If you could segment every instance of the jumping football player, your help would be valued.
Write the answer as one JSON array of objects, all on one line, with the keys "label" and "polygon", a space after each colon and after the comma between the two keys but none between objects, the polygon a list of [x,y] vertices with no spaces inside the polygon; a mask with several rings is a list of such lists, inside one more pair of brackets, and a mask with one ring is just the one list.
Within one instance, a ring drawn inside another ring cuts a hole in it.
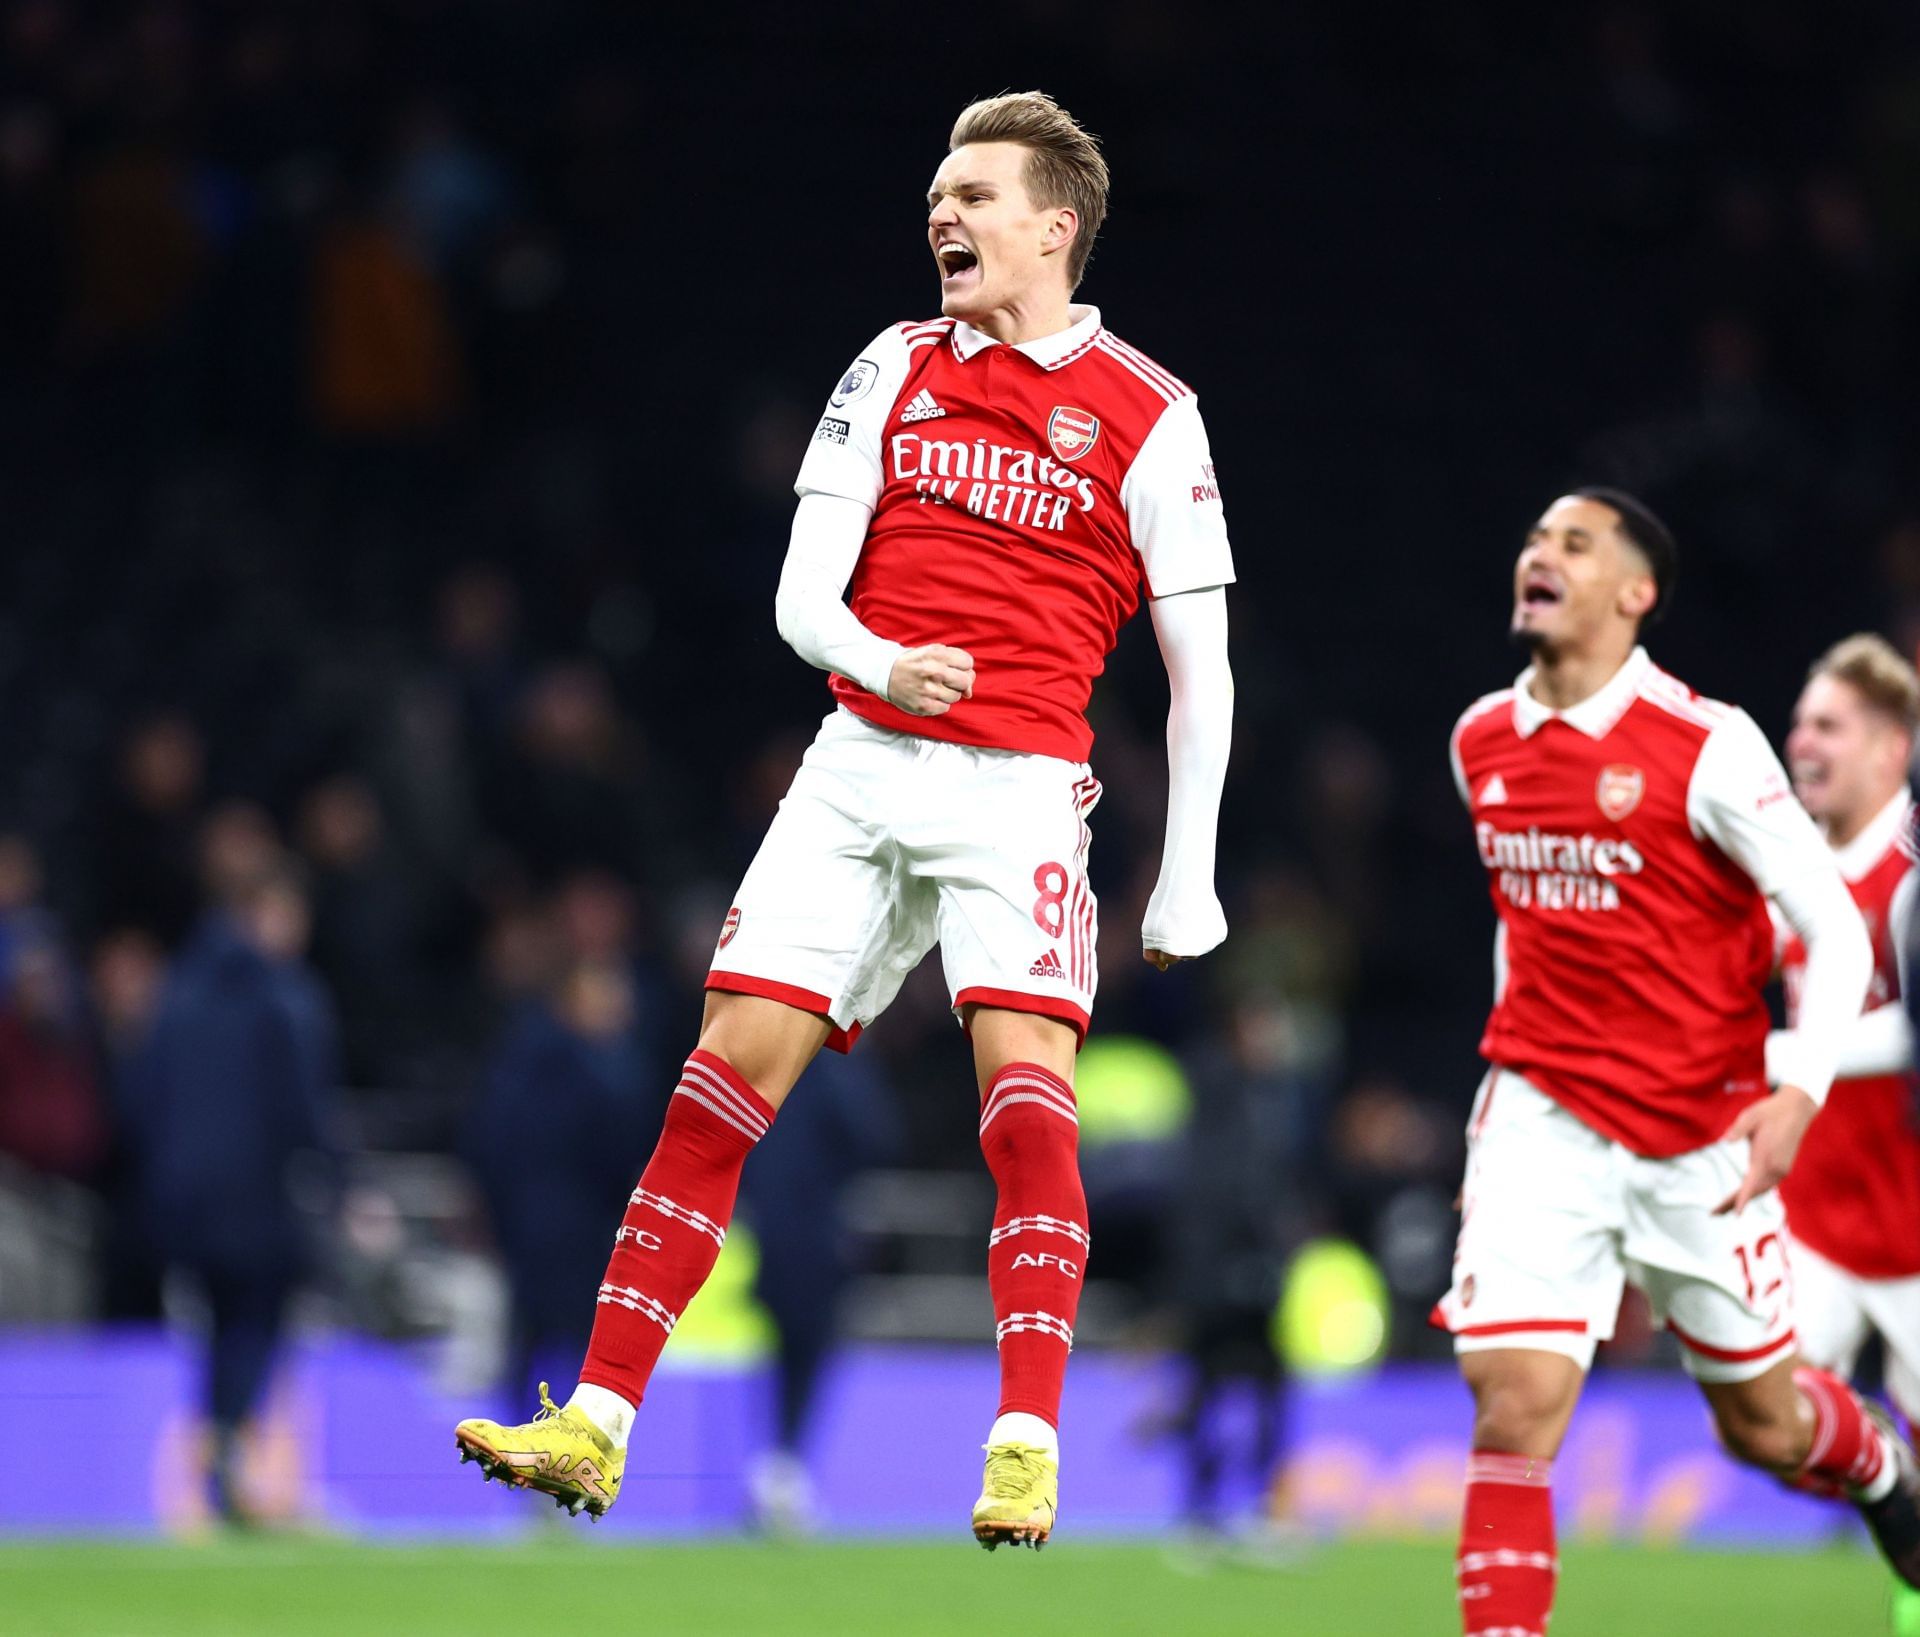
[{"label": "jumping football player", "polygon": [[1212,875],[1232,704],[1224,588],[1234,576],[1217,479],[1193,392],[1105,327],[1098,309],[1072,303],[1106,208],[1108,172],[1094,137],[1038,92],[990,98],[962,112],[927,196],[927,244],[938,274],[942,317],[884,328],[838,380],[801,467],[791,542],[776,598],[777,627],[802,658],[830,672],[836,708],[823,724],[727,915],[711,968],[703,1027],[614,1247],[578,1389],[524,1426],[462,1421],[457,1442],[494,1474],[598,1515],[617,1497],[630,1424],[668,1334],[719,1255],[743,1162],[818,1049],[847,1049],[936,942],[978,1079],[981,1142],[999,1197],[987,1255],[1002,1380],[972,1532],[984,1545],[1045,1543],[1056,1520],[1061,1389],[1091,1240],[1078,1168],[1074,1065],[1095,997],[1096,906],[1087,878],[1088,819],[1099,797],[1084,709],[1119,629],[1146,594],[1170,682],[1169,807],[1160,874],[1141,929],[1144,956],[1159,967],[1206,953],[1226,936]]}]

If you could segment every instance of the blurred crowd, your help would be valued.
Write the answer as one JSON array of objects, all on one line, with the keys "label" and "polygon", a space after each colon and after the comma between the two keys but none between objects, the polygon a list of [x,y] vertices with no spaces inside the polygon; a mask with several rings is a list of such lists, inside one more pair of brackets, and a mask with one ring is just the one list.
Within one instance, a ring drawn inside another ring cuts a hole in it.
[{"label": "blurred crowd", "polygon": [[[1518,668],[1502,644],[1508,563],[1531,514],[1570,479],[1622,482],[1673,516],[1685,570],[1660,658],[1779,729],[1806,659],[1858,626],[1920,642],[1920,327],[1920,26],[1906,6],[1435,5],[1384,38],[1375,18],[1301,0],[1195,33],[1186,8],[986,7],[981,29],[1018,28],[1020,61],[986,71],[934,46],[924,74],[897,74],[906,29],[753,5],[667,22],[638,8],[353,0],[322,6],[0,0],[0,1155],[102,1200],[98,1312],[156,1312],[160,1261],[196,1266],[244,1330],[305,1267],[297,1233],[370,1152],[458,1156],[509,1265],[598,1264],[698,1019],[699,982],[729,897],[827,699],[774,635],[770,610],[798,456],[825,386],[880,323],[928,311],[916,202],[953,110],[1006,78],[1048,85],[1108,138],[1118,191],[1087,289],[1121,331],[1195,380],[1214,435],[1242,577],[1233,597],[1240,707],[1220,871],[1234,936],[1216,958],[1160,976],[1136,952],[1166,791],[1157,657],[1134,630],[1095,699],[1102,983],[1097,1037],[1142,1048],[1087,1161],[1108,1271],[1224,1370],[1260,1347],[1285,1252],[1320,1233],[1354,1238],[1385,1272],[1399,1349],[1433,1348],[1421,1319],[1444,1278],[1492,929],[1442,749],[1454,712]],[[967,1068],[935,966],[916,974],[837,1092],[891,1108],[887,1164],[930,1171],[978,1164]],[[195,1237],[196,1200],[245,1172],[263,1194]],[[583,1318],[542,1312],[521,1278],[524,1349]]]}]

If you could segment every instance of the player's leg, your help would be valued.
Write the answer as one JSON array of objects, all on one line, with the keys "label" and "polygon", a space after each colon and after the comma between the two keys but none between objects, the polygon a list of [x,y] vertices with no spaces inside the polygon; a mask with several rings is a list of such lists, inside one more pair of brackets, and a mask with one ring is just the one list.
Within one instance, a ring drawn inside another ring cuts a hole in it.
[{"label": "player's leg", "polygon": [[484,1421],[462,1422],[455,1434],[465,1456],[479,1458],[488,1474],[552,1494],[561,1505],[599,1515],[617,1496],[632,1416],[675,1323],[711,1271],[723,1246],[744,1162],[821,1044],[845,1045],[886,1002],[931,939],[932,894],[897,878],[886,818],[886,789],[912,768],[899,739],[836,716],[823,727],[743,882],[718,942],[699,1046],[687,1060],[668,1107],[659,1142],[630,1200],[598,1295],[594,1328],[577,1390],[563,1409],[547,1404],[535,1421],[511,1428]]},{"label": "player's leg", "polygon": [[943,746],[941,774],[953,782],[937,813],[911,837],[910,867],[939,883],[939,942],[955,1009],[971,1039],[980,1098],[980,1140],[998,1195],[987,1259],[1003,1382],[998,1413],[989,1432],[986,1479],[972,1519],[975,1536],[990,1547],[1004,1541],[1040,1546],[1051,1533],[1057,1504],[1059,1406],[1090,1241],[1077,1153],[1078,1115],[1072,1083],[1073,1061],[1088,1022],[1096,980],[1097,907],[1086,876],[1090,813],[1100,790],[1083,764]]},{"label": "player's leg", "polygon": [[1823,1486],[1857,1505],[1894,1571],[1910,1587],[1920,1586],[1920,1464],[1885,1412],[1864,1400],[1841,1378],[1791,1359],[1770,1365],[1762,1375],[1745,1381],[1702,1382],[1723,1444],[1742,1462],[1769,1470],[1803,1488]]},{"label": "player's leg", "polygon": [[1474,1428],[1465,1481],[1456,1575],[1464,1631],[1544,1634],[1557,1590],[1557,1544],[1552,1496],[1552,1468],[1586,1379],[1586,1364],[1563,1353],[1521,1347],[1461,1352],[1460,1369],[1474,1400]]},{"label": "player's leg", "polygon": [[983,1544],[1043,1544],[1050,1534],[1057,1505],[1060,1403],[1090,1242],[1085,1196],[1078,1168],[1078,1128],[1071,1074],[1079,1037],[1073,1027],[1051,1018],[1000,1008],[968,1006],[961,1011],[972,1040],[981,1100],[980,1146],[996,1186],[996,1208],[988,1252],[988,1281],[995,1312],[1001,1383],[999,1405],[986,1441],[989,1454],[983,1492],[974,1510],[973,1531]]},{"label": "player's leg", "polygon": [[809,1062],[829,1038],[830,1020],[760,996],[711,990],[707,997],[700,1038],[669,1101],[660,1137],[629,1203],[598,1296],[596,1317],[575,1400],[620,1443],[672,1328],[714,1267],[731,1221],[743,1165]]},{"label": "player's leg", "polygon": [[1450,1332],[1476,1409],[1455,1567],[1464,1632],[1544,1634],[1554,1603],[1558,1572],[1551,1471],[1598,1342],[1611,1334],[1624,1280],[1617,1248],[1619,1150],[1510,1071],[1494,1070],[1483,1083],[1469,1125],[1469,1154],[1452,1286],[1434,1314]]},{"label": "player's leg", "polygon": [[1753,1201],[1738,1217],[1715,1215],[1714,1206],[1736,1187],[1746,1168],[1745,1143],[1721,1143],[1668,1160],[1635,1160],[1624,1249],[1654,1312],[1680,1340],[1684,1367],[1703,1387],[1722,1442],[1733,1457],[1809,1489],[1844,1494],[1859,1507],[1896,1572],[1911,1583],[1920,1580],[1920,1468],[1887,1417],[1870,1407],[1839,1377],[1802,1362],[1797,1355],[1783,1210],[1775,1193]]},{"label": "player's leg", "polygon": [[542,1384],[542,1412],[531,1422],[509,1427],[483,1419],[462,1421],[455,1432],[464,1459],[478,1460],[485,1475],[548,1494],[569,1511],[601,1515],[618,1499],[632,1419],[666,1342],[687,1305],[711,1273],[726,1238],[745,1160],[831,1029],[829,1020],[762,997],[714,991],[708,997],[699,1046],[688,1059],[669,1102],[660,1137],[626,1209],[597,1298],[593,1330],[577,1388],[564,1406],[554,1406]]}]

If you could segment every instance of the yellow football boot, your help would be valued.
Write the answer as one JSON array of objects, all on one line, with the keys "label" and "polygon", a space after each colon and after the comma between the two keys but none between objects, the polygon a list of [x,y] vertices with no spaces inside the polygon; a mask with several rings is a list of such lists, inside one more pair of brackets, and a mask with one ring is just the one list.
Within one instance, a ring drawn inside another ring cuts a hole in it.
[{"label": "yellow football boot", "polygon": [[1054,1455],[1039,1447],[1013,1442],[987,1445],[983,1491],[971,1514],[974,1537],[990,1551],[1003,1542],[1040,1549],[1049,1539],[1057,1514],[1058,1462]]},{"label": "yellow football boot", "polygon": [[508,1427],[486,1419],[463,1419],[454,1430],[462,1462],[479,1461],[485,1478],[553,1496],[556,1505],[574,1515],[583,1511],[596,1520],[617,1500],[626,1456],[580,1410],[557,1408],[549,1396],[547,1382],[540,1383],[541,1410],[531,1422]]}]

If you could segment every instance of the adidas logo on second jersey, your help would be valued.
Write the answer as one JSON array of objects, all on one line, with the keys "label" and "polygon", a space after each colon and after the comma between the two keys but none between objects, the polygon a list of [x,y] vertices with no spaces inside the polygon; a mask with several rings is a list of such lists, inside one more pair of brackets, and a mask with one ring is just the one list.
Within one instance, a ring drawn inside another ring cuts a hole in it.
[{"label": "adidas logo on second jersey", "polygon": [[1505,804],[1508,800],[1507,788],[1503,778],[1499,773],[1495,773],[1489,779],[1480,792],[1477,805],[1483,806]]},{"label": "adidas logo on second jersey", "polygon": [[901,413],[900,418],[901,423],[919,422],[944,417],[947,412],[937,404],[929,391],[923,388],[918,392]]},{"label": "adidas logo on second jersey", "polygon": [[1068,975],[1054,951],[1048,949],[1029,969],[1029,976],[1054,978],[1066,981]]}]

